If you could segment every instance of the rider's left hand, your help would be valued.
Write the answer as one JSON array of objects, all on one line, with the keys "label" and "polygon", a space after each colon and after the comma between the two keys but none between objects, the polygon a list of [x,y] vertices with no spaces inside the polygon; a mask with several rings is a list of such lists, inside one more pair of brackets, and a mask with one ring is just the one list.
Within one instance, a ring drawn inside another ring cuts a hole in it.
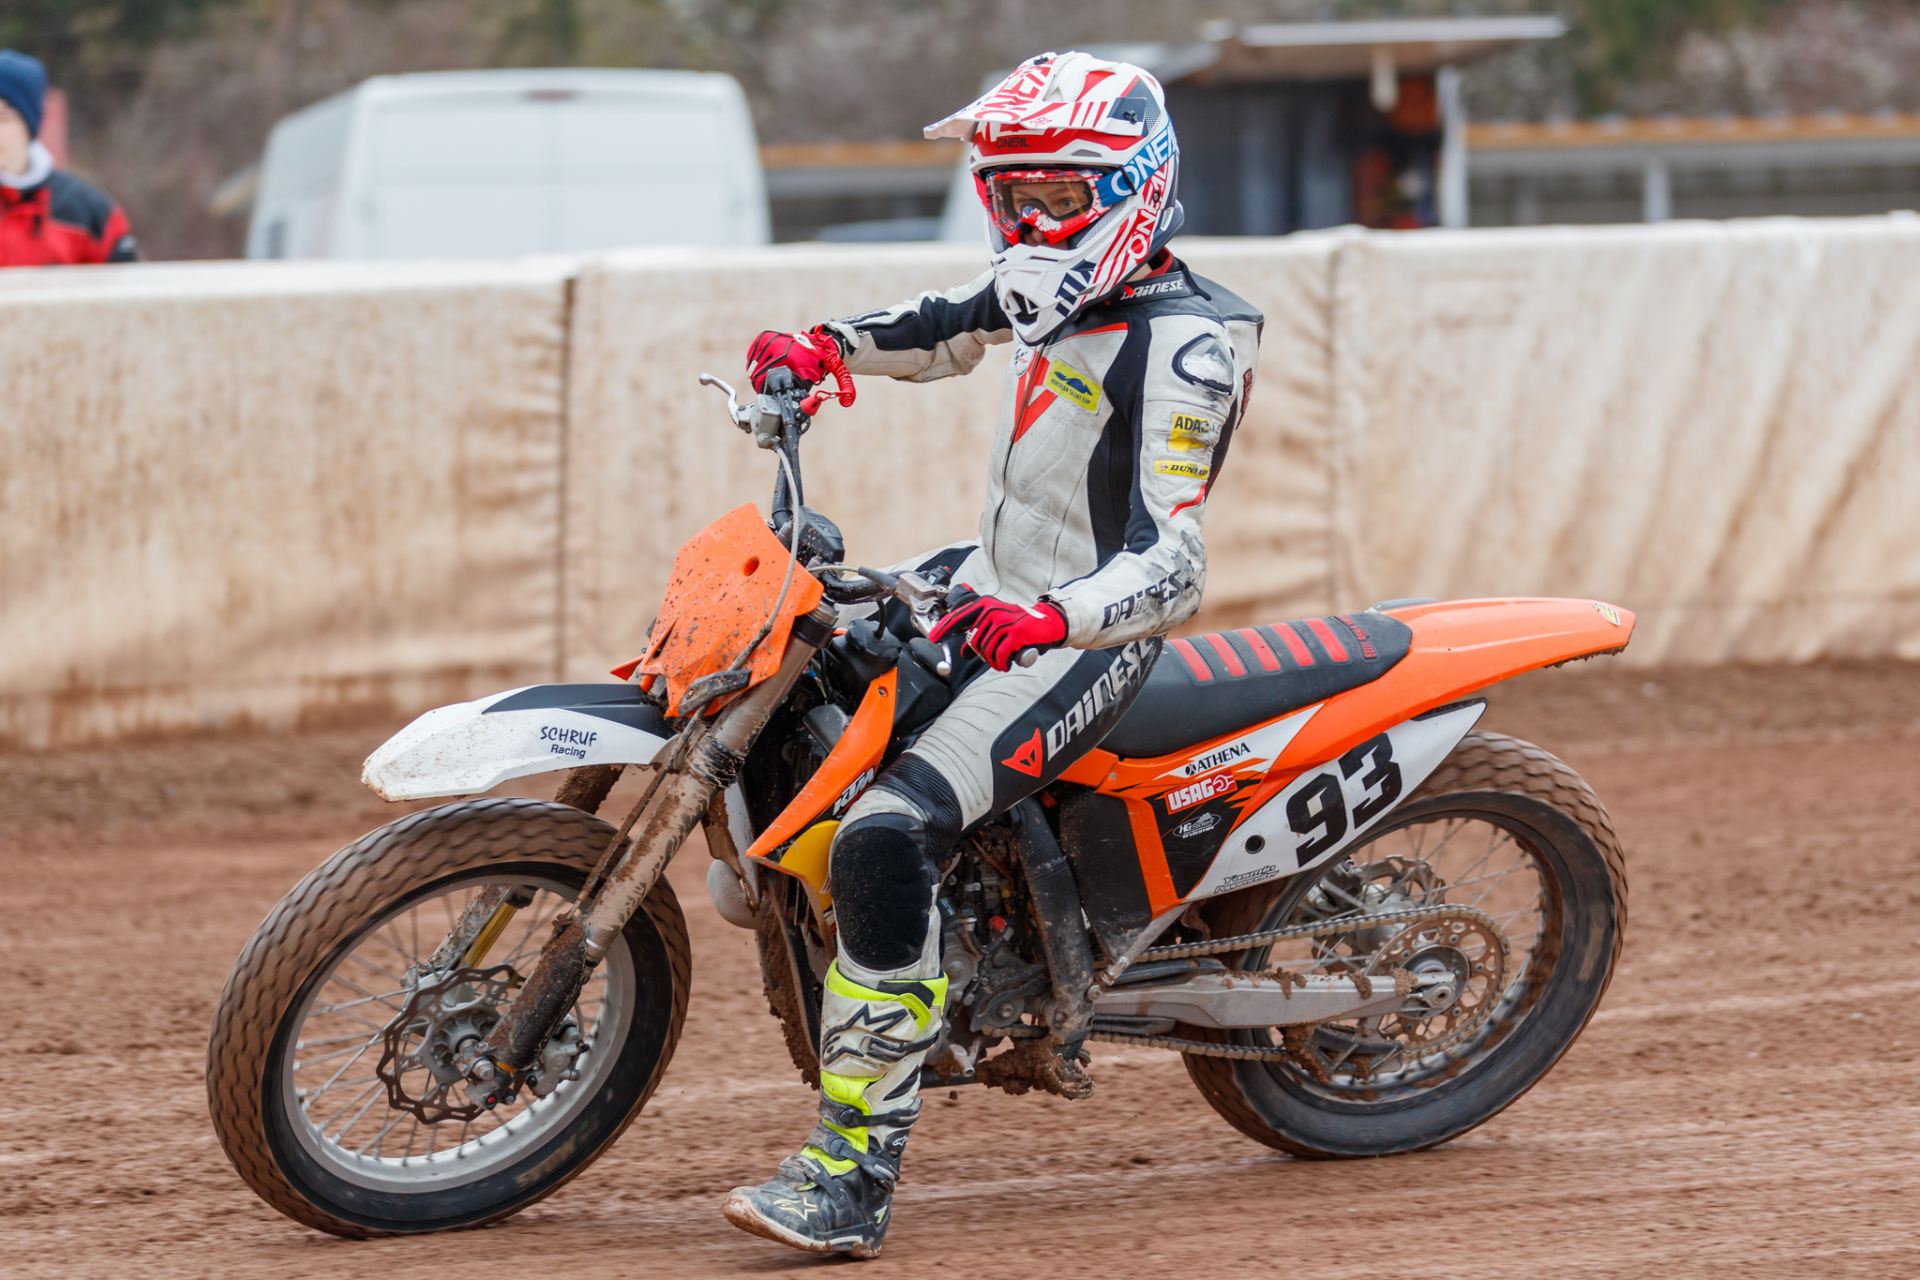
[{"label": "rider's left hand", "polygon": [[1026,606],[992,597],[979,597],[946,614],[928,635],[935,644],[957,631],[964,631],[967,643],[995,670],[1008,671],[1023,649],[1045,650],[1057,647],[1066,640],[1067,626],[1063,613],[1049,601]]},{"label": "rider's left hand", "polygon": [[786,333],[769,330],[758,335],[749,348],[747,365],[750,382],[756,392],[764,391],[766,376],[776,368],[788,368],[798,382],[808,387],[818,384],[839,360],[839,350],[831,336],[818,327],[808,333]]}]

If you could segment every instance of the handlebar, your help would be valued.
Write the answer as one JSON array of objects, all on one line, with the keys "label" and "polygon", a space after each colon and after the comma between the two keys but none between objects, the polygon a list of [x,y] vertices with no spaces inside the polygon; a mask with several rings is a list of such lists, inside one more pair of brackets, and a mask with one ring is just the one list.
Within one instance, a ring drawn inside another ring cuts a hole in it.
[{"label": "handlebar", "polygon": [[[777,482],[771,514],[775,529],[789,524],[804,505],[798,444],[818,410],[831,399],[848,408],[856,401],[855,385],[837,351],[825,361],[836,382],[832,392],[795,383],[786,369],[771,370],[752,405],[741,405],[733,385],[710,373],[699,374],[699,384],[718,388],[726,394],[729,419],[742,430],[753,435],[757,446],[777,451],[783,457],[782,484]],[[924,638],[948,609],[948,588],[919,574],[830,564],[815,571],[828,601],[847,606],[892,598],[906,605],[917,629]],[[942,677],[952,674],[953,656],[948,643],[937,646],[943,660],[934,669]],[[1033,666],[1041,651],[1026,647],[1014,659],[1022,669]],[[799,530],[794,531],[794,545],[798,548]]]}]

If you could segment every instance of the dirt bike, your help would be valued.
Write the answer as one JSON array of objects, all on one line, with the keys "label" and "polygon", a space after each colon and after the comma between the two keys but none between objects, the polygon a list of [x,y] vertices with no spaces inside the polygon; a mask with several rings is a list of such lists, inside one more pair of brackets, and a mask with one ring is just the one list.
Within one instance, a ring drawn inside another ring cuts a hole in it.
[{"label": "dirt bike", "polygon": [[[662,871],[699,825],[712,858],[707,887],[722,917],[755,933],[767,995],[797,1069],[812,1084],[821,985],[837,941],[828,854],[839,814],[946,704],[965,655],[925,638],[950,596],[935,574],[847,567],[839,530],[804,502],[798,443],[829,393],[777,381],[744,407],[727,384],[703,375],[779,465],[770,522],[748,505],[718,519],[681,548],[644,652],[608,682],[527,687],[427,712],[368,757],[363,780],[390,801],[478,794],[511,779],[566,768],[556,801],[481,796],[412,812],[339,850],[275,906],[238,958],[212,1026],[207,1085],[217,1135],[242,1178],[269,1204],[298,1221],[345,1237],[428,1231],[503,1219],[550,1194],[600,1156],[642,1109],[668,1067],[687,1011],[690,959],[686,922]],[[1623,855],[1603,807],[1575,771],[1535,745],[1475,730],[1485,686],[1522,672],[1625,648],[1635,621],[1628,611],[1585,600],[1392,601],[1349,613],[1125,647],[1115,674],[1140,684],[1134,703],[1096,749],[1056,773],[1040,733],[1021,762],[1045,783],[1008,812],[970,830],[945,869],[939,896],[949,1018],[924,1082],[1088,1095],[1092,1043],[1152,1046],[1180,1054],[1207,1103],[1247,1137],[1300,1157],[1369,1157],[1433,1147],[1486,1122],[1540,1080],[1595,1013],[1621,948],[1626,909]],[[616,826],[595,816],[623,770],[645,770],[645,790]],[[833,399],[852,404],[853,381],[837,369]]]}]

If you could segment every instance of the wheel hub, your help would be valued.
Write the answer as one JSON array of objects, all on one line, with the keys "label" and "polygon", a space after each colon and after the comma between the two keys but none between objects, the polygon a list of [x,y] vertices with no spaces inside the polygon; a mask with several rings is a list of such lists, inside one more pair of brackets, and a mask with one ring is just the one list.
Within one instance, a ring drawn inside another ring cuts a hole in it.
[{"label": "wheel hub", "polygon": [[481,969],[459,969],[421,982],[382,1034],[383,1051],[375,1073],[386,1087],[391,1108],[411,1112],[425,1123],[471,1120],[501,1101],[500,1097],[468,1082],[481,1044],[500,1018],[500,1011],[523,980],[509,965]]},{"label": "wheel hub", "polygon": [[1410,999],[1400,1012],[1381,1019],[1380,1034],[1420,1053],[1433,1053],[1461,1042],[1480,1029],[1491,1014],[1506,983],[1509,956],[1503,935],[1480,919],[1465,914],[1420,922],[1402,929],[1370,958],[1368,973],[1386,974],[1401,968],[1412,974],[1416,984]]}]

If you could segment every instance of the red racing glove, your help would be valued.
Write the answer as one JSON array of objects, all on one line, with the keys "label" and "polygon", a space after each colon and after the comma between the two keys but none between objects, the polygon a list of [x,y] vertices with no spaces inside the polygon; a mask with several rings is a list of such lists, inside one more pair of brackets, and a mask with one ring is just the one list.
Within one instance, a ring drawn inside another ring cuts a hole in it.
[{"label": "red racing glove", "polygon": [[1025,606],[991,597],[979,597],[947,613],[928,635],[935,644],[956,631],[965,631],[966,643],[996,671],[1008,671],[1023,648],[1045,650],[1059,646],[1066,640],[1067,624],[1063,613],[1049,601]]},{"label": "red racing glove", "polygon": [[763,391],[767,374],[776,368],[784,367],[791,370],[796,381],[811,386],[819,383],[831,367],[840,361],[840,353],[834,338],[818,327],[807,333],[764,331],[751,343],[747,355],[747,367],[751,384],[756,392]]}]

